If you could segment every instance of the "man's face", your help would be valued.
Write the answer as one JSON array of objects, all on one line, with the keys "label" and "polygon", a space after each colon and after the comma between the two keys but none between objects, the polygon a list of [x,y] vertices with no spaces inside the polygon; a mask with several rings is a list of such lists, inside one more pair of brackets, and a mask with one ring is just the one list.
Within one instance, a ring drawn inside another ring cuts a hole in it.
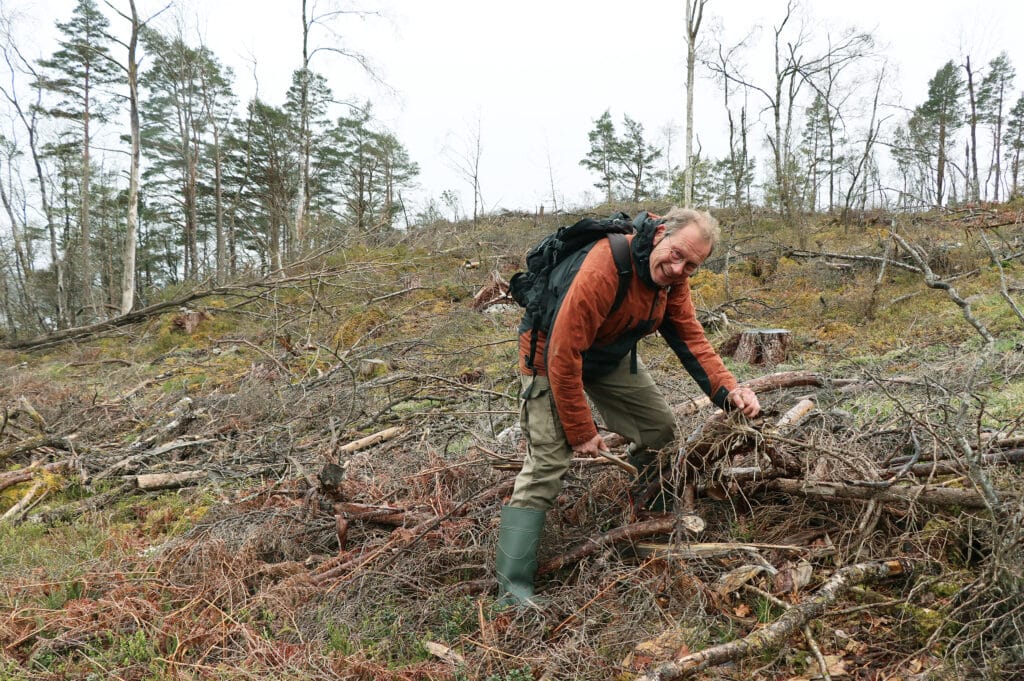
[{"label": "man's face", "polygon": [[712,249],[711,245],[703,236],[698,226],[692,222],[669,236],[664,236],[665,226],[659,226],[654,238],[654,246],[649,261],[652,280],[660,287],[665,287],[680,284],[697,269],[709,255]]}]

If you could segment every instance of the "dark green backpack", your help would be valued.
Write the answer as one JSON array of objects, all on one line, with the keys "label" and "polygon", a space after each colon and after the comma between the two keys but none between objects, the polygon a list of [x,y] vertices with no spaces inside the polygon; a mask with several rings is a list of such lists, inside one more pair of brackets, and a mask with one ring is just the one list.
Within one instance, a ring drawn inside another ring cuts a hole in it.
[{"label": "dark green backpack", "polygon": [[[543,239],[528,251],[526,258],[526,270],[514,274],[510,280],[509,291],[512,298],[525,309],[524,320],[531,332],[530,352],[526,359],[526,366],[536,373],[534,362],[539,333],[550,331],[558,305],[571,281],[571,277],[566,281],[553,281],[552,272],[575,254],[580,263],[593,245],[603,238],[609,239],[619,281],[616,297],[610,312],[615,312],[621,305],[629,288],[633,270],[629,245],[625,235],[633,233],[649,216],[643,211],[632,222],[625,213],[618,213],[606,219],[584,218],[571,225],[564,226]],[[569,272],[574,277],[579,263]]]}]

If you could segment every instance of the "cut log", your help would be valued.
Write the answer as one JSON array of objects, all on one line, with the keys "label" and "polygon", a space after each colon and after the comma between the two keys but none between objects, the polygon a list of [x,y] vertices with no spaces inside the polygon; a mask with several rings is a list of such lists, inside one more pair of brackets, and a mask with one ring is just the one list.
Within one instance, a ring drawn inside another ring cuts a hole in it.
[{"label": "cut log", "polygon": [[340,451],[346,453],[351,453],[379,444],[395,437],[402,433],[405,429],[400,426],[394,426],[349,443],[340,447]]},{"label": "cut log", "polygon": [[0,518],[0,523],[17,517],[23,512],[30,507],[31,503],[35,498],[38,492],[45,487],[45,482],[41,480],[35,483],[25,494],[22,498],[4,513]]},{"label": "cut log", "polygon": [[199,482],[207,477],[207,472],[202,470],[196,470],[177,473],[143,474],[135,477],[136,484],[139,490],[150,491],[183,487]]},{"label": "cut log", "polygon": [[782,416],[775,425],[771,427],[770,432],[781,434],[785,434],[801,423],[806,417],[816,406],[814,400],[806,398],[799,402]]},{"label": "cut log", "polygon": [[791,340],[791,331],[784,329],[753,329],[742,332],[736,350],[733,354],[734,359],[753,365],[775,365],[785,361]]}]

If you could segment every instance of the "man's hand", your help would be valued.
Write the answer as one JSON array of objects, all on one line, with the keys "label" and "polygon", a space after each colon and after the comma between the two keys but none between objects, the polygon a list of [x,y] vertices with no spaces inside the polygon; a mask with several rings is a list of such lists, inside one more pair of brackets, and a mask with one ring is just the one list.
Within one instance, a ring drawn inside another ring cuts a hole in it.
[{"label": "man's hand", "polygon": [[588,441],[577,446],[573,447],[573,451],[581,456],[590,457],[600,456],[600,452],[611,453],[600,434],[597,434]]},{"label": "man's hand", "polygon": [[740,386],[733,390],[729,393],[727,398],[729,403],[736,409],[740,411],[750,419],[756,416],[761,412],[761,407],[758,399],[755,393],[748,388]]},{"label": "man's hand", "polygon": [[598,433],[592,439],[573,448],[574,453],[591,458],[599,456],[607,459],[627,472],[634,477],[638,474],[636,467],[624,459],[612,454],[602,438]]}]

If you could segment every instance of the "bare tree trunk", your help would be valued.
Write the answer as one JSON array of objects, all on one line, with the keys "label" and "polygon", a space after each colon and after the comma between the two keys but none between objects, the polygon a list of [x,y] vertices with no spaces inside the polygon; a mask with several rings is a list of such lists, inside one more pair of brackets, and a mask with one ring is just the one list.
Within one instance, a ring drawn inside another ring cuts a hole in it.
[{"label": "bare tree trunk", "polygon": [[309,37],[311,21],[307,14],[307,0],[302,0],[302,66],[299,103],[300,111],[300,133],[301,176],[299,184],[299,195],[296,202],[296,212],[291,241],[296,252],[302,248],[303,241],[307,238],[306,222],[310,207],[310,180],[311,132],[309,92],[310,70]]},{"label": "bare tree trunk", "polygon": [[127,231],[122,264],[121,295],[120,311],[122,315],[131,311],[134,306],[135,272],[138,226],[138,199],[140,176],[140,127],[138,101],[138,65],[136,59],[136,53],[140,24],[134,0],[129,0],[131,16],[131,35],[129,43],[127,67],[130,107],[131,154],[127,222]]},{"label": "bare tree trunk", "polygon": [[846,192],[841,221],[844,225],[848,224],[850,209],[853,195],[858,183],[858,179],[863,177],[864,198],[867,194],[866,188],[867,168],[875,143],[881,131],[881,121],[878,121],[878,110],[881,90],[885,75],[885,65],[879,73],[872,105],[871,117],[865,137],[864,150],[852,175],[849,187]]},{"label": "bare tree trunk", "polygon": [[11,202],[11,198],[2,181],[0,181],[0,202],[2,202],[10,223],[15,258],[14,267],[12,268],[16,283],[21,289],[25,308],[31,313],[33,317],[38,317],[27,283],[28,278],[32,270],[31,263],[26,254],[26,247],[24,243],[24,237]]},{"label": "bare tree trunk", "polygon": [[226,252],[222,176],[222,154],[219,135],[219,125],[213,121],[212,126],[214,148],[215,222],[215,236],[216,240],[215,251],[215,264],[216,280],[219,285],[226,280]]},{"label": "bare tree trunk", "polygon": [[685,0],[687,56],[686,111],[686,124],[684,192],[684,206],[693,207],[693,187],[694,179],[693,156],[693,118],[696,41],[702,19],[703,10],[707,0]]},{"label": "bare tree trunk", "polygon": [[91,142],[90,133],[90,83],[88,70],[85,75],[83,122],[83,142],[81,164],[80,205],[79,213],[80,217],[79,230],[81,242],[79,254],[82,291],[84,298],[84,303],[91,311],[93,320],[98,316],[93,290],[93,276],[91,260],[90,189],[91,170],[90,147]]},{"label": "bare tree trunk", "polygon": [[968,120],[970,128],[970,169],[965,168],[965,173],[969,174],[970,178],[969,182],[970,192],[965,194],[965,198],[978,202],[980,198],[979,176],[977,158],[977,101],[974,87],[970,56],[966,56],[965,68],[967,77],[970,113]]},{"label": "bare tree trunk", "polygon": [[944,198],[944,194],[946,157],[947,131],[945,121],[940,119],[939,124],[938,145],[937,164],[936,187],[936,207],[942,207]]},{"label": "bare tree trunk", "polygon": [[[57,246],[58,241],[53,214],[48,195],[48,185],[43,170],[38,148],[36,124],[37,113],[41,108],[41,90],[37,88],[37,101],[35,106],[30,108],[30,113],[26,114],[13,90],[9,92],[1,86],[0,89],[14,109],[26,130],[37,182],[41,206],[46,219],[49,242],[51,262],[55,272],[56,282],[56,327],[61,328],[68,324],[67,309],[67,295],[65,277],[65,262],[60,256]],[[13,47],[4,50],[4,57],[13,75],[16,70],[11,54],[12,50],[21,65],[21,69],[35,80],[39,80],[38,75],[27,60]]]}]

